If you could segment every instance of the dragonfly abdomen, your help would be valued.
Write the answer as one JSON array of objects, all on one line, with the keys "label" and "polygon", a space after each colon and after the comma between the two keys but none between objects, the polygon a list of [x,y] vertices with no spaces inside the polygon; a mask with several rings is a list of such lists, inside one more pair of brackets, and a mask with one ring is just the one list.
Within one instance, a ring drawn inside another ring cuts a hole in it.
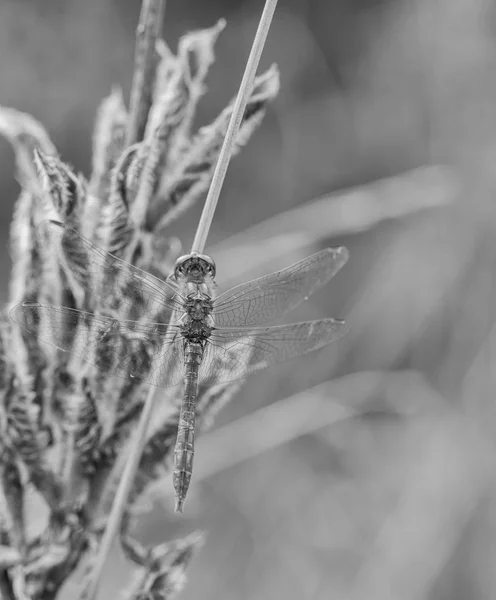
[{"label": "dragonfly abdomen", "polygon": [[203,345],[200,343],[185,341],[185,372],[183,398],[181,404],[177,438],[174,453],[174,464],[173,483],[176,495],[176,511],[182,512],[182,507],[187,494],[192,474],[194,454],[194,444],[196,409],[196,402],[199,368],[203,358]]}]

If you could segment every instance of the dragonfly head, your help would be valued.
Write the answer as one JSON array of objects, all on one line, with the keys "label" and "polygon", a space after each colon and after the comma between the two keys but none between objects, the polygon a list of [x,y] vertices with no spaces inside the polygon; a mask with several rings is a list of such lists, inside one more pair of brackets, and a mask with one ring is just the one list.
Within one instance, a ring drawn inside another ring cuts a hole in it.
[{"label": "dragonfly head", "polygon": [[216,267],[214,262],[209,256],[193,252],[178,258],[175,264],[174,271],[174,275],[177,281],[181,278],[186,278],[188,283],[203,283],[206,278],[214,278],[216,273]]}]

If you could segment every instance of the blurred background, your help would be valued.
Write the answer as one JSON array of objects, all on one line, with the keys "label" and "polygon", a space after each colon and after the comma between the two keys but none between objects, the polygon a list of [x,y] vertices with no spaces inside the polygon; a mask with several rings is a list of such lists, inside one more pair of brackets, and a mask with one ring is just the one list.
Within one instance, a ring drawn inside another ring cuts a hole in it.
[{"label": "blurred background", "polygon": [[[196,468],[184,516],[174,516],[167,481],[158,489],[152,509],[140,518],[138,535],[142,542],[156,543],[200,529],[207,532],[206,545],[190,567],[182,599],[390,600],[488,600],[496,598],[496,490],[493,465],[496,428],[493,355],[496,296],[496,2],[483,0],[280,0],[260,69],[276,61],[281,71],[281,91],[250,143],[231,164],[207,249],[217,261],[219,286],[281,268],[326,245],[346,244],[352,258],[329,286],[290,316],[295,320],[332,316],[348,319],[352,333],[332,347],[251,378],[198,444]],[[128,0],[0,0],[0,104],[28,112],[46,126],[63,159],[85,174],[90,170],[92,125],[99,103],[117,83],[129,94],[139,2]],[[189,30],[208,27],[224,16],[228,25],[216,44],[216,58],[198,114],[198,127],[212,120],[235,93],[263,5],[262,0],[169,0],[163,36],[175,52],[178,38]],[[0,299],[6,302],[9,273],[8,228],[18,189],[11,146],[0,138],[0,266]],[[108,566],[102,597],[115,598],[130,570],[117,552]],[[186,248],[191,243],[201,207],[197,206],[170,227]]]}]

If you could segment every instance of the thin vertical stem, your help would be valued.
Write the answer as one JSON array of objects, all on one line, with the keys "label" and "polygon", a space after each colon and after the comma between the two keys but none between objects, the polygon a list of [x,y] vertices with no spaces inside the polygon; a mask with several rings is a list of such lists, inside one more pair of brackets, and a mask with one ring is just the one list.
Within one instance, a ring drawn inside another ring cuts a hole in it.
[{"label": "thin vertical stem", "polygon": [[11,581],[6,570],[5,570],[0,573],[0,598],[4,598],[6,600],[15,600],[14,592]]},{"label": "thin vertical stem", "polygon": [[111,549],[113,541],[118,532],[129,494],[132,485],[139,465],[151,417],[155,403],[154,398],[155,388],[150,386],[128,456],[124,469],[112,506],[107,522],[106,528],[101,540],[94,567],[91,572],[88,585],[83,594],[83,600],[95,600],[104,565]]},{"label": "thin vertical stem", "polygon": [[204,249],[219,197],[229,163],[239,130],[248,99],[252,89],[258,66],[278,0],[266,0],[265,5],[245,69],[224,140],[216,165],[212,180],[192,246],[192,252],[202,253]]},{"label": "thin vertical stem", "polygon": [[152,102],[153,89],[156,73],[157,61],[156,42],[160,34],[165,10],[165,0],[143,0],[139,22],[136,32],[135,60],[130,100],[129,118],[127,129],[126,142],[128,146],[143,139],[148,115]]}]

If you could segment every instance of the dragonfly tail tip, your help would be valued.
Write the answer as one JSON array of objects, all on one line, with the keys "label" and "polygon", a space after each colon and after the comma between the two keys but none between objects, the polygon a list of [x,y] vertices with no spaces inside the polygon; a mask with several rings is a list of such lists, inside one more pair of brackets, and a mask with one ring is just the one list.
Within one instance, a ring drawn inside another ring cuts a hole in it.
[{"label": "dragonfly tail tip", "polygon": [[176,500],[175,508],[175,512],[182,513],[183,511],[184,498],[177,497]]}]

